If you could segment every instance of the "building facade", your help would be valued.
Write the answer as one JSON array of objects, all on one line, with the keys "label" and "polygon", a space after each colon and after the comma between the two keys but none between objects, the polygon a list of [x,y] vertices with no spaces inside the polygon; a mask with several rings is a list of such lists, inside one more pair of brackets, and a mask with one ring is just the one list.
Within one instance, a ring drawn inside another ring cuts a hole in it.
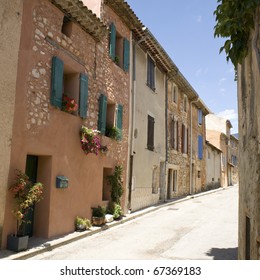
[{"label": "building facade", "polygon": [[[129,75],[129,47],[121,44],[122,60],[118,64],[114,57],[115,41],[117,33],[108,32],[109,28],[121,34],[123,42],[130,42],[130,32],[117,15],[108,6],[103,6],[103,16],[106,20],[102,22],[80,1],[64,1],[30,0],[23,3],[22,25],[16,90],[10,170],[8,185],[13,182],[15,169],[19,169],[29,174],[31,178],[44,184],[43,200],[36,206],[28,231],[28,235],[49,238],[74,231],[74,219],[78,215],[91,219],[93,207],[100,205],[107,205],[110,199],[110,187],[107,182],[106,176],[112,174],[115,166],[119,165],[123,166],[123,181],[126,185],[126,178],[128,151],[128,112],[130,80]],[[107,148],[105,153],[93,154],[85,154],[82,148],[80,134],[82,125],[90,129],[99,130],[98,136],[102,146]],[[15,228],[15,221],[12,215],[12,195],[7,191],[2,246],[5,247],[7,235],[13,233]],[[64,103],[68,98],[76,102],[79,109],[71,113],[64,108]],[[58,188],[57,179],[60,175],[68,179],[68,188]],[[115,140],[107,131],[111,126],[119,131],[119,139]]]}]

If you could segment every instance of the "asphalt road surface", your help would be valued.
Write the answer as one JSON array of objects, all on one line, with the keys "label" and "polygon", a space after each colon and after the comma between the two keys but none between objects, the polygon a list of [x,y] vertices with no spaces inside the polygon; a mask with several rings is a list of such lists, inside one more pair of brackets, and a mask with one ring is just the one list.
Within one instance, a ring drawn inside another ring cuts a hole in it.
[{"label": "asphalt road surface", "polygon": [[32,257],[31,259],[58,260],[214,260],[237,260],[238,224],[238,186],[233,186],[226,189],[194,198],[175,204],[161,208],[156,211],[102,232],[79,240],[72,243]]}]

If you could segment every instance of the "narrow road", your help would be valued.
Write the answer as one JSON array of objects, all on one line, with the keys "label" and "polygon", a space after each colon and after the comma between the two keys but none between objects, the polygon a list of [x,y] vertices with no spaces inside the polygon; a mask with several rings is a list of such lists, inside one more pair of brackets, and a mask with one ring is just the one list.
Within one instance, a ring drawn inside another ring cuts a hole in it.
[{"label": "narrow road", "polygon": [[184,260],[210,260],[214,259],[223,260],[233,260],[237,259],[238,220],[238,187],[234,186],[223,190],[201,196],[168,206],[161,208],[156,211],[133,220],[121,225],[58,248],[33,257],[30,259],[61,260],[116,260],[163,260],[167,259]]}]

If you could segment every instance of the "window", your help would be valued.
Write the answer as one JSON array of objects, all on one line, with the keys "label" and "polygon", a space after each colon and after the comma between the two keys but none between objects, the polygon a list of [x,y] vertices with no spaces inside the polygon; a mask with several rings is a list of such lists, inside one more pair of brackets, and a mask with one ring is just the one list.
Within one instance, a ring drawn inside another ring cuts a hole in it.
[{"label": "window", "polygon": [[61,32],[66,35],[66,36],[70,38],[72,33],[72,23],[70,19],[66,16],[64,16],[63,21],[62,28]]},{"label": "window", "polygon": [[185,96],[184,94],[183,107],[184,112],[187,112],[187,108],[188,104],[187,105],[188,102],[186,94]]},{"label": "window", "polygon": [[177,103],[178,101],[178,87],[174,84],[172,84],[171,97],[171,102],[173,103]]},{"label": "window", "polygon": [[98,124],[98,128],[101,133],[102,134],[115,139],[117,140],[121,140],[122,138],[122,133],[123,111],[123,106],[120,104],[116,104],[112,102],[107,100],[107,97],[103,94],[101,94],[99,100],[99,113]]},{"label": "window", "polygon": [[51,98],[50,100],[52,105],[64,111],[63,105],[63,101],[65,96],[71,99],[75,99],[76,104],[79,104],[78,109],[72,113],[76,115],[79,114],[81,118],[86,118],[87,114],[88,89],[88,76],[84,73],[80,73],[69,67],[69,65],[65,64],[61,59],[57,57],[53,57],[52,61],[51,92]]},{"label": "window", "polygon": [[232,164],[235,166],[237,166],[237,157],[233,155],[231,157]]},{"label": "window", "polygon": [[117,31],[116,28],[115,24],[112,22],[110,26],[110,39],[109,44],[110,56],[113,61],[119,66],[124,69],[124,71],[128,72],[129,70],[130,48],[130,44],[128,40],[120,35]]},{"label": "window", "polygon": [[172,120],[170,126],[170,145],[172,149],[177,150],[178,146],[178,122],[173,119]]},{"label": "window", "polygon": [[201,171],[199,169],[198,174],[198,178],[201,178]]},{"label": "window", "polygon": [[148,116],[148,121],[147,138],[147,146],[148,150],[154,151],[154,122],[155,124],[154,118],[149,115]]},{"label": "window", "polygon": [[203,137],[202,135],[198,135],[198,159],[202,160],[203,158]]},{"label": "window", "polygon": [[182,152],[183,154],[187,154],[188,152],[188,130],[184,124],[182,124]]},{"label": "window", "polygon": [[201,125],[202,125],[203,121],[203,114],[201,109],[199,109],[198,112],[198,124]]},{"label": "window", "polygon": [[149,86],[154,92],[155,90],[155,64],[151,57],[148,54],[147,56],[147,86]]},{"label": "window", "polygon": [[113,174],[113,169],[111,168],[103,168],[103,181],[102,196],[102,200],[105,201],[110,201],[111,199],[111,186],[108,182],[107,177]]}]

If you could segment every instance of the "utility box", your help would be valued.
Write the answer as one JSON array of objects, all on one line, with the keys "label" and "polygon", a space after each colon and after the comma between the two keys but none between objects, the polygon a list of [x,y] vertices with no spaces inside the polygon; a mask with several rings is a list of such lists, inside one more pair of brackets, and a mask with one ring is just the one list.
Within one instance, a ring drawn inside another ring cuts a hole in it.
[{"label": "utility box", "polygon": [[68,188],[68,178],[64,176],[57,176],[56,179],[56,188]]}]

